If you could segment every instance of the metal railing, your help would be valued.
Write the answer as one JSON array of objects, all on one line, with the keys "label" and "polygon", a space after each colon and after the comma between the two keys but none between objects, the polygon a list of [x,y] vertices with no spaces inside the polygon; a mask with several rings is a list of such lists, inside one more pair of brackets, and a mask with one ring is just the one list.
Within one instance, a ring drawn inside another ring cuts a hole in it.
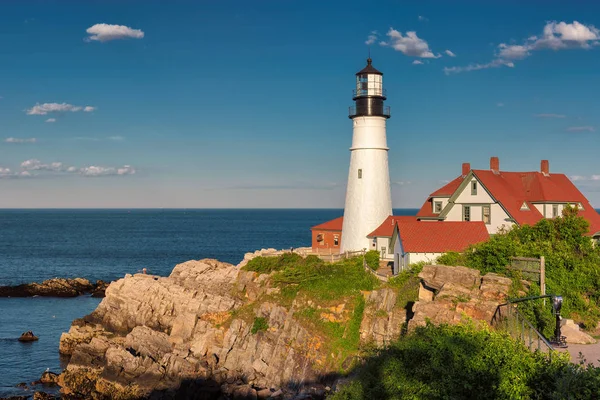
[{"label": "metal railing", "polygon": [[386,89],[378,88],[371,88],[367,89],[353,89],[353,98],[364,96],[379,96],[386,97]]},{"label": "metal railing", "polygon": [[[390,106],[383,106],[382,110],[379,112],[377,112],[372,109],[365,108],[360,110],[360,115],[371,116],[381,116],[389,118],[391,114]],[[349,117],[353,117],[359,115],[359,111],[358,113],[357,108],[355,105],[349,107]]]},{"label": "metal railing", "polygon": [[492,320],[492,325],[496,327],[505,329],[511,337],[522,342],[532,351],[539,351],[548,354],[549,358],[552,359],[552,353],[555,349],[550,343],[531,323],[526,317],[522,315],[513,303],[507,303],[499,305]]}]

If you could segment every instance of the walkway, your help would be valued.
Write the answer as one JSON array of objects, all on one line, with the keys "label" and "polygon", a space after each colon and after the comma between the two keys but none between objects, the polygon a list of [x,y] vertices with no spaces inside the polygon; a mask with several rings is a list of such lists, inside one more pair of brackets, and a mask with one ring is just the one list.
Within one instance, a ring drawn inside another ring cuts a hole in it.
[{"label": "walkway", "polygon": [[579,364],[580,360],[579,353],[583,353],[583,357],[586,361],[586,365],[590,363],[597,367],[600,367],[600,342],[597,343],[585,345],[577,344],[569,344],[568,349],[557,349],[560,351],[568,351],[571,357],[571,361],[574,363]]}]

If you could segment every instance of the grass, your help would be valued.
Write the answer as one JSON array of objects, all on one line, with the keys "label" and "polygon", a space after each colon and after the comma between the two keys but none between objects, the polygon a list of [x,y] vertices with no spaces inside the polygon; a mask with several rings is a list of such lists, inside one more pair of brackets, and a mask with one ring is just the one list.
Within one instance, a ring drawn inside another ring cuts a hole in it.
[{"label": "grass", "polygon": [[269,327],[267,319],[263,317],[255,317],[254,320],[253,325],[251,329],[251,334],[255,334],[259,332],[266,331]]}]

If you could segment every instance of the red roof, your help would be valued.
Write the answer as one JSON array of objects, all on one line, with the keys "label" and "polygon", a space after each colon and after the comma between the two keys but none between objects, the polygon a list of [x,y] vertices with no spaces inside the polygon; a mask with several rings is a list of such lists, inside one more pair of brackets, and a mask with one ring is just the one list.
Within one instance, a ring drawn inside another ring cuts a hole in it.
[{"label": "red roof", "polygon": [[[586,198],[564,174],[551,174],[545,175],[540,172],[508,172],[502,171],[495,173],[490,170],[471,170],[474,174],[495,200],[501,204],[512,218],[520,225],[526,224],[533,225],[544,217],[532,203],[546,202],[551,203],[582,203],[583,209],[578,212],[581,216],[587,219],[590,224],[590,234],[600,232],[600,216],[594,209]],[[433,213],[432,198],[447,196],[450,190],[456,191],[465,178],[460,176],[454,180],[430,195],[416,215],[422,218],[440,216]],[[521,210],[523,203],[527,203],[529,210]]]},{"label": "red roof", "polygon": [[486,241],[490,238],[485,225],[482,221],[471,222],[459,221],[446,221],[442,222],[426,221],[420,221],[413,217],[405,217],[397,221],[400,239],[402,243],[403,251],[407,253],[442,253],[451,251],[460,252],[464,250],[470,245]]},{"label": "red roof", "polygon": [[380,226],[371,233],[366,236],[370,238],[375,237],[390,237],[393,235],[394,229],[396,222],[404,220],[409,220],[414,221],[416,217],[412,216],[388,216]]},{"label": "red roof", "polygon": [[343,219],[343,217],[338,217],[338,218],[331,220],[315,226],[311,227],[311,230],[319,230],[338,231],[342,231]]},{"label": "red roof", "polygon": [[433,209],[432,200],[435,197],[450,197],[458,188],[463,181],[466,176],[460,176],[458,177],[441,188],[430,194],[430,195],[425,202],[417,214],[418,217],[434,217],[436,218],[440,215],[433,213]]},{"label": "red roof", "polygon": [[[489,192],[507,211],[519,225],[526,224],[533,225],[544,217],[532,203],[542,202],[557,203],[581,203],[584,209],[579,211],[579,215],[587,219],[590,224],[590,233],[594,234],[600,230],[600,216],[594,209],[586,198],[564,174],[551,174],[545,175],[539,172],[500,172],[496,174],[490,170],[473,170],[474,174]],[[529,207],[529,210],[521,210],[521,206],[525,201]]]}]

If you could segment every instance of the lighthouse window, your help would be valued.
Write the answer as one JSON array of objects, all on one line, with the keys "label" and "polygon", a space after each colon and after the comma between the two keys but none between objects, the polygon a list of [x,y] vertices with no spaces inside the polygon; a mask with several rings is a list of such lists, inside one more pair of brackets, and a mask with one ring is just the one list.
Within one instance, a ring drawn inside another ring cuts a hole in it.
[{"label": "lighthouse window", "polygon": [[362,169],[358,169],[358,179],[362,179]]}]

